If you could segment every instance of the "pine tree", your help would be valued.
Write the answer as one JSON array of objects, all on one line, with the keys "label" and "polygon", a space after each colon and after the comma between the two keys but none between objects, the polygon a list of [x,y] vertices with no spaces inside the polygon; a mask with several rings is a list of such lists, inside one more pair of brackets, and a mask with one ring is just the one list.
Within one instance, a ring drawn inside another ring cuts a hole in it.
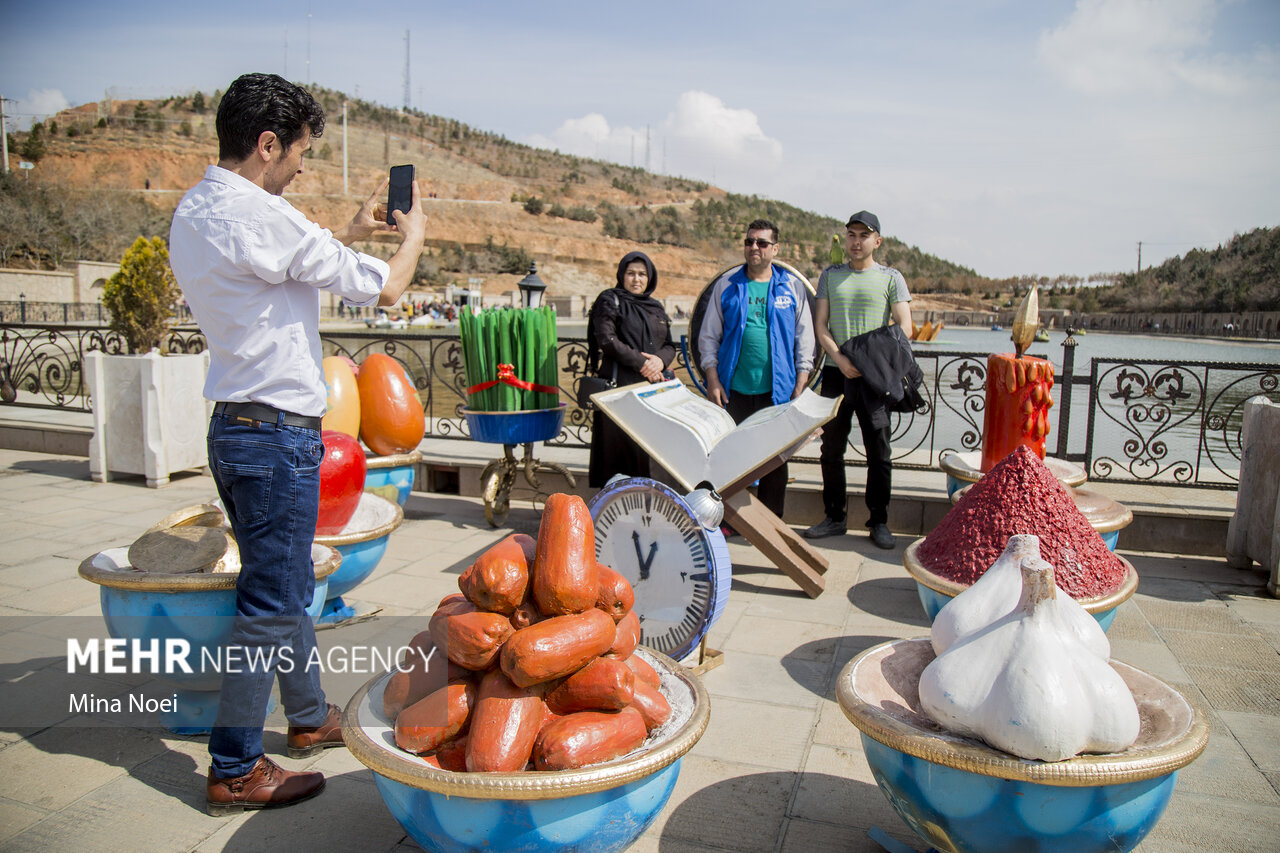
[{"label": "pine tree", "polygon": [[42,123],[36,122],[32,126],[30,131],[21,149],[21,157],[34,162],[39,161],[45,154],[44,129]]}]

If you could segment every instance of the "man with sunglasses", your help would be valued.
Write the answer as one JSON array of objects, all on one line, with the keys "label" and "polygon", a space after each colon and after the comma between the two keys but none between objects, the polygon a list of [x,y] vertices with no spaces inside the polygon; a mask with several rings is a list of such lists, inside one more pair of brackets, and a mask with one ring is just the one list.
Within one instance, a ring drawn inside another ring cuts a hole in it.
[{"label": "man with sunglasses", "polygon": [[900,271],[875,262],[874,253],[882,243],[879,218],[864,209],[849,218],[846,230],[847,263],[828,267],[821,275],[816,293],[815,316],[817,339],[830,359],[822,372],[821,393],[828,398],[844,395],[835,417],[824,426],[820,453],[825,519],[804,531],[806,538],[815,539],[846,533],[847,493],[844,457],[855,413],[862,433],[867,462],[866,504],[870,514],[868,525],[872,542],[880,548],[892,549],[896,542],[887,525],[892,469],[889,425],[876,426],[867,404],[868,395],[863,393],[861,373],[839,348],[839,344],[896,322],[909,338],[913,328],[910,309],[911,297]]},{"label": "man with sunglasses", "polygon": [[[805,287],[797,276],[772,262],[778,253],[778,226],[761,218],[749,224],[744,242],[744,265],[724,274],[714,283],[698,338],[698,347],[709,399],[725,408],[738,424],[756,411],[794,399],[806,386],[814,364],[815,347],[814,329]],[[788,467],[785,463],[759,480],[759,500],[780,519],[783,514]]]}]

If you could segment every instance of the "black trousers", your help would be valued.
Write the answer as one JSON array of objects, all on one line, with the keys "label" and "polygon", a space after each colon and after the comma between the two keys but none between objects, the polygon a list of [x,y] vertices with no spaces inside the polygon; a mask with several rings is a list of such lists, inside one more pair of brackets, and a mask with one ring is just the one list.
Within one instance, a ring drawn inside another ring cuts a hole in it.
[{"label": "black trousers", "polygon": [[[785,491],[788,478],[788,464],[784,463],[760,479],[757,489],[757,498],[775,515],[782,519],[785,500]],[[740,423],[748,417],[756,412],[774,405],[771,393],[749,395],[730,391],[730,397],[727,403],[726,410],[736,423]]]},{"label": "black trousers", "polygon": [[588,485],[592,488],[602,488],[611,477],[620,474],[630,477],[651,477],[651,460],[648,454],[619,426],[602,411],[594,410],[592,425],[592,438],[589,457]]},{"label": "black trousers", "polygon": [[866,504],[870,514],[867,526],[887,523],[892,475],[890,428],[877,429],[873,427],[861,393],[862,379],[847,379],[837,367],[827,366],[823,370],[820,394],[832,399],[843,393],[844,397],[834,418],[824,425],[821,441],[820,462],[823,484],[823,502],[826,516],[832,520],[845,522],[847,513],[847,485],[844,458],[855,414],[860,427],[867,461]]}]

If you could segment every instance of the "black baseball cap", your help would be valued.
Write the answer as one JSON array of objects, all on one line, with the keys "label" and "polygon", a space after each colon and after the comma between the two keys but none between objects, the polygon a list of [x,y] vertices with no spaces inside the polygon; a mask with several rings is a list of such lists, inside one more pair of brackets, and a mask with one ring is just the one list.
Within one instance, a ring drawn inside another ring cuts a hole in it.
[{"label": "black baseball cap", "polygon": [[881,229],[879,221],[876,215],[865,210],[862,210],[852,215],[846,224],[846,228],[856,223],[861,223],[877,233],[881,233]]}]

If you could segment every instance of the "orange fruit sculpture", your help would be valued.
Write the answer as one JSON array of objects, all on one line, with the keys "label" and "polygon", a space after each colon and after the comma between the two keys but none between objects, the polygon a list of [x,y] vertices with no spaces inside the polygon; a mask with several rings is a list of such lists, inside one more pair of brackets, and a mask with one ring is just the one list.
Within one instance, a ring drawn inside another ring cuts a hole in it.
[{"label": "orange fruit sculpture", "polygon": [[360,430],[360,399],[356,375],[351,366],[350,360],[340,356],[330,356],[324,358],[322,362],[327,392],[327,410],[322,420],[322,429],[341,432],[358,439]]},{"label": "orange fruit sculpture", "polygon": [[418,446],[425,433],[425,417],[421,403],[413,384],[402,365],[388,355],[374,352],[362,362],[357,380],[360,404],[360,438],[375,455],[383,456],[409,452]]}]

